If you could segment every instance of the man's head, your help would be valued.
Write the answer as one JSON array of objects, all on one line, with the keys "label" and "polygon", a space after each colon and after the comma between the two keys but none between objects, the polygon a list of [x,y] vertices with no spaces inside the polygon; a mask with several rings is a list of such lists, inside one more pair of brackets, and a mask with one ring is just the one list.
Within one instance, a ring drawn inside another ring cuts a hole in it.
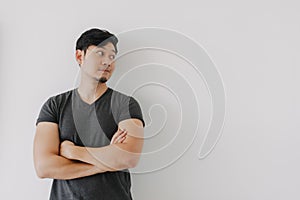
[{"label": "man's head", "polygon": [[115,56],[117,52],[117,46],[118,40],[116,36],[106,30],[102,30],[94,28],[84,32],[78,39],[76,43],[76,59],[80,67],[82,72],[100,82],[105,83],[111,76],[114,70],[115,66],[114,67]]}]

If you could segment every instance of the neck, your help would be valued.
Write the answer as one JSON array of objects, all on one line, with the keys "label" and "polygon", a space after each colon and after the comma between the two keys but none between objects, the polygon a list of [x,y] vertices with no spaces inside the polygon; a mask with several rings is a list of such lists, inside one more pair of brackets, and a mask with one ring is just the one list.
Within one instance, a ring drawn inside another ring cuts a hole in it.
[{"label": "neck", "polygon": [[86,100],[92,102],[104,93],[108,87],[107,87],[106,83],[102,83],[96,80],[92,80],[88,79],[83,80],[83,78],[82,76],[78,89],[78,91],[81,97]]}]

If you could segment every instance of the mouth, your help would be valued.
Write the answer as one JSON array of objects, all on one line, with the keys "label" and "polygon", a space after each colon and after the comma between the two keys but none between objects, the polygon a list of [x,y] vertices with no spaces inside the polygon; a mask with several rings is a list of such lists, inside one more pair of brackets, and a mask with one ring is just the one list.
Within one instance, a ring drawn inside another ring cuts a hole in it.
[{"label": "mouth", "polygon": [[109,73],[111,71],[107,70],[100,70],[100,69],[97,71],[108,72]]}]

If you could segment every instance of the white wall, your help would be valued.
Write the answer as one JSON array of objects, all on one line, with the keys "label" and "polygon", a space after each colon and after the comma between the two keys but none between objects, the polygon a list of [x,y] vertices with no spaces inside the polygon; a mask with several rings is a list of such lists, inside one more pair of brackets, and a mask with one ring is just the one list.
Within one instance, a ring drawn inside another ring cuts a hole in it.
[{"label": "white wall", "polygon": [[[300,199],[298,190],[300,177],[299,172],[300,145],[299,126],[296,122],[299,118],[299,68],[300,25],[299,1],[282,1],[260,0],[243,2],[239,1],[184,1],[180,2],[151,0],[153,1],[87,1],[39,1],[1,2],[0,15],[0,120],[1,124],[0,141],[0,159],[1,163],[0,178],[0,193],[3,199],[47,199],[51,180],[38,180],[34,172],[32,156],[32,145],[35,129],[35,121],[42,103],[50,96],[69,89],[75,85],[78,68],[74,60],[74,49],[76,40],[82,31],[92,27],[105,28],[117,34],[138,28],[149,27],[157,27],[182,33],[201,44],[216,65],[224,82],[226,97],[226,118],[222,136],[211,154],[200,161],[197,156],[209,123],[212,112],[209,96],[205,88],[205,79],[198,79],[199,84],[191,87],[202,92],[196,94],[203,98],[198,103],[201,112],[192,113],[195,103],[185,84],[188,78],[176,82],[170,69],[161,78],[169,88],[173,83],[178,94],[184,93],[180,101],[186,104],[191,101],[190,107],[184,108],[185,116],[180,113],[171,96],[161,87],[146,87],[137,94],[139,100],[149,98],[142,103],[146,124],[152,124],[145,129],[147,137],[162,126],[160,118],[166,117],[166,126],[154,140],[147,140],[146,150],[153,150],[175,135],[181,115],[186,122],[180,126],[189,130],[189,124],[195,120],[192,116],[200,116],[200,124],[196,139],[179,160],[162,169],[147,173],[133,173],[133,196],[138,200],[168,199],[243,200],[261,200]],[[191,132],[180,131],[176,143],[182,149],[192,138]],[[134,172],[142,172],[150,161],[155,164],[150,169],[157,169],[154,157],[142,162],[143,166]],[[134,87],[135,79],[129,79],[121,89],[129,91]],[[118,68],[110,84],[114,84],[118,76],[130,68]],[[170,110],[166,106],[167,116],[161,106],[150,107],[155,103],[163,105],[170,100]],[[184,151],[173,152],[174,145],[169,145],[171,158]],[[161,162],[165,158],[169,159],[167,152],[156,158]],[[164,53],[157,55],[172,61],[172,57]],[[144,76],[143,69],[135,74]],[[186,141],[185,134],[189,137]]]}]

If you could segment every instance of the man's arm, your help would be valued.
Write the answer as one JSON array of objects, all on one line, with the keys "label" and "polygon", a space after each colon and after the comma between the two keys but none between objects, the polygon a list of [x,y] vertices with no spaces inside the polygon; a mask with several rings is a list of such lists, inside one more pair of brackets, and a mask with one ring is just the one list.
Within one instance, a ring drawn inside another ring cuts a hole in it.
[{"label": "man's arm", "polygon": [[95,166],[91,164],[84,163],[67,159],[64,157],[59,155],[59,149],[60,145],[58,128],[58,124],[50,122],[41,122],[37,125],[36,132],[34,142],[34,164],[36,171],[37,175],[41,178],[66,179],[72,179],[91,175],[107,171],[101,167],[101,165]]},{"label": "man's arm", "polygon": [[143,125],[141,120],[137,119],[129,119],[119,122],[119,128],[127,130],[127,135],[123,143],[113,144],[99,148],[83,147],[72,145],[69,146],[69,155],[63,155],[70,159],[78,160],[87,163],[97,166],[101,167],[106,166],[105,170],[109,171],[113,171],[131,168],[135,167],[138,163],[142,151],[143,143]]}]

